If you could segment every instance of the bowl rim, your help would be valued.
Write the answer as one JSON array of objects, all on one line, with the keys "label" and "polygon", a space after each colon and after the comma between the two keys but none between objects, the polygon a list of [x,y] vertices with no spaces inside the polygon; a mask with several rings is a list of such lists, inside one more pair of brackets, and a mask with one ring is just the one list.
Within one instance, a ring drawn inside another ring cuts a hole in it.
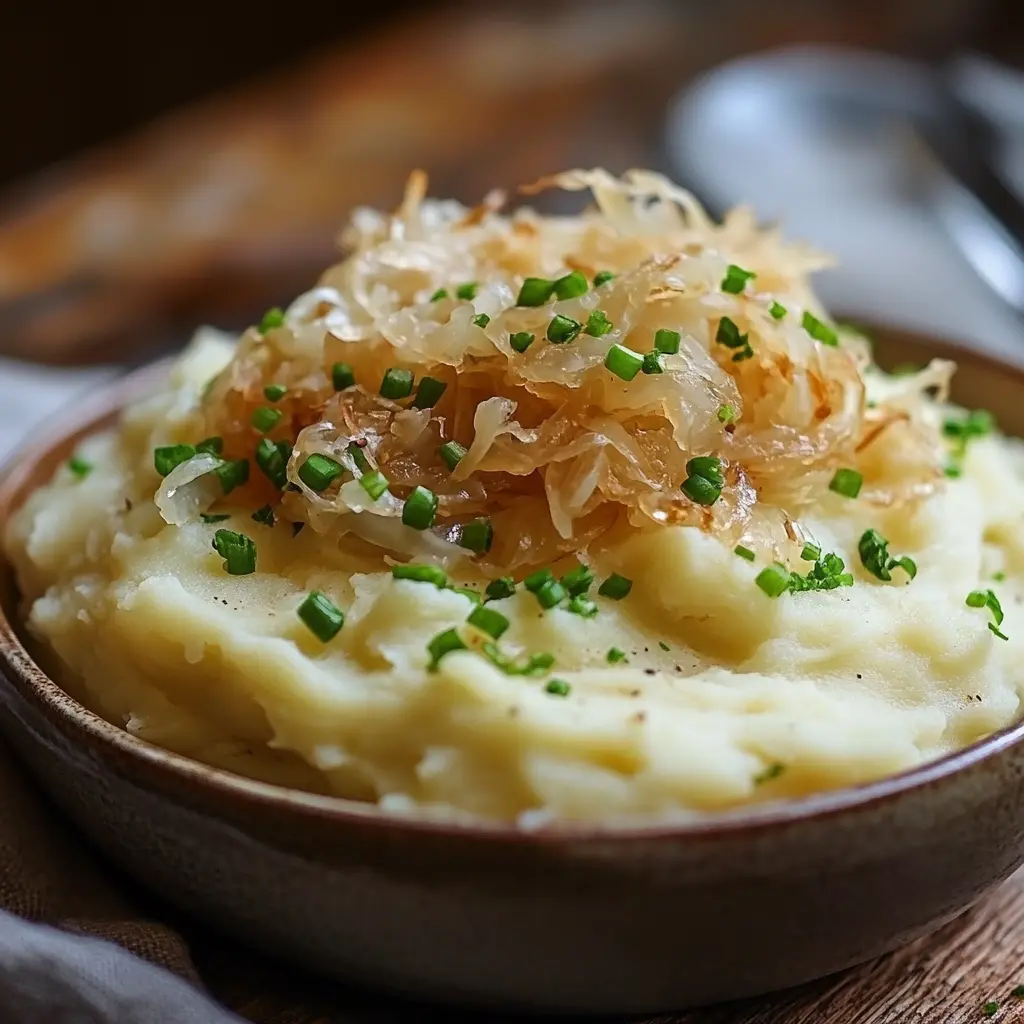
[{"label": "bowl rim", "polygon": [[[647,839],[698,841],[742,836],[788,825],[829,818],[848,810],[867,810],[965,771],[1024,740],[1024,718],[959,750],[882,779],[800,797],[709,813],[697,819],[665,816],[647,821],[599,822],[551,821],[532,828],[509,822],[399,813],[380,809],[378,805],[295,789],[235,774],[140,739],[79,703],[38,665],[22,642],[17,628],[0,605],[0,659],[19,695],[46,717],[58,716],[68,728],[82,732],[90,741],[154,774],[159,782],[176,790],[189,786],[211,790],[217,797],[338,824],[493,842],[498,841],[545,845],[564,842],[600,841],[604,845]],[[36,464],[54,459],[55,454],[145,394],[163,379],[174,359],[167,358],[121,376],[81,402],[76,412],[13,452],[0,467],[0,538],[10,515],[31,492],[27,485]],[[1008,377],[1024,389],[1024,367],[970,347],[897,326],[864,324],[868,328],[928,349],[935,356]],[[0,567],[11,568],[0,547]]]}]

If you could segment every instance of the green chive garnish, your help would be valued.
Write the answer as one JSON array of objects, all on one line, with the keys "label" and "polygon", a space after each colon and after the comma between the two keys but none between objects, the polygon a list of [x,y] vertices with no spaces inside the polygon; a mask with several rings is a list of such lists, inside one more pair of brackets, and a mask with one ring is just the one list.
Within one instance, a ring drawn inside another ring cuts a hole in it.
[{"label": "green chive garnish", "polygon": [[1024,984],[1020,984],[1015,987],[1010,993],[1011,997],[1020,999],[1024,998]]},{"label": "green chive garnish", "polygon": [[327,643],[339,632],[345,621],[344,613],[331,601],[319,591],[312,591],[297,608],[298,617],[322,643]]},{"label": "green chive garnish", "polygon": [[773,762],[753,778],[754,786],[760,786],[777,778],[783,774],[786,766],[778,762]]},{"label": "green chive garnish", "polygon": [[1004,615],[999,599],[991,589],[973,591],[967,595],[966,602],[967,606],[973,608],[988,607],[994,621],[988,624],[989,630],[996,636],[1004,640],[1008,640],[1007,636],[1001,632],[998,627],[1003,623]]},{"label": "green chive garnish", "polygon": [[225,521],[231,518],[231,515],[227,513],[213,514],[205,513],[201,513],[200,517],[203,522],[207,524],[212,524]]},{"label": "green chive garnish", "polygon": [[354,370],[350,364],[342,362],[338,362],[332,365],[331,373],[332,383],[335,391],[341,391],[355,385],[355,381]]},{"label": "green chive garnish", "polygon": [[353,441],[346,447],[346,452],[353,461],[359,473],[364,473],[371,472],[373,468],[370,463],[365,453],[364,446]]},{"label": "green chive garnish", "polygon": [[438,454],[449,469],[453,471],[462,459],[467,453],[467,449],[457,442],[453,440],[445,443],[438,450]]},{"label": "green chive garnish", "polygon": [[810,571],[804,575],[793,572],[789,573],[789,590],[793,592],[820,591],[852,586],[854,582],[853,575],[847,572],[843,559],[834,553],[830,553],[815,561]]},{"label": "green chive garnish", "polygon": [[489,551],[493,542],[493,527],[489,518],[476,518],[467,523],[463,527],[458,541],[459,545],[473,551],[478,554]]},{"label": "green chive garnish", "polygon": [[482,605],[473,610],[468,617],[467,622],[486,633],[496,640],[500,638],[510,625],[509,619],[498,611]]},{"label": "green chive garnish", "polygon": [[821,548],[813,543],[805,543],[801,552],[801,559],[807,561],[815,561],[819,559],[821,555]]},{"label": "green chive garnish", "polygon": [[329,457],[320,453],[313,453],[299,466],[298,475],[301,481],[312,490],[318,493],[324,491],[344,470],[341,464]]},{"label": "green chive garnish", "polygon": [[434,407],[447,389],[447,383],[432,377],[426,376],[419,381],[415,398],[412,404],[414,408],[420,409]]},{"label": "green chive garnish", "polygon": [[509,342],[514,351],[521,353],[525,352],[535,340],[535,335],[532,333],[522,331],[511,334]]},{"label": "green chive garnish", "polygon": [[478,290],[478,283],[474,281],[462,284],[457,287],[455,294],[457,299],[470,301],[474,299]]},{"label": "green chive garnish", "polygon": [[251,517],[255,522],[272,527],[275,525],[275,516],[273,508],[269,504],[265,504],[264,506],[252,513]]},{"label": "green chive garnish", "polygon": [[434,524],[438,503],[438,498],[433,492],[423,486],[416,486],[406,500],[402,511],[402,522],[406,525],[418,530],[426,530]]},{"label": "green chive garnish", "polygon": [[260,333],[264,335],[271,330],[281,327],[284,323],[284,312],[278,307],[272,307],[265,312],[261,320],[258,328]]},{"label": "green chive garnish", "polygon": [[723,404],[718,408],[717,417],[719,422],[726,426],[732,425],[736,419],[736,408],[731,404]]},{"label": "green chive garnish", "polygon": [[535,592],[535,596],[542,607],[546,609],[550,609],[558,605],[566,596],[566,592],[560,583],[551,578],[541,585]]},{"label": "green chive garnish", "polygon": [[656,350],[666,355],[678,354],[681,340],[681,335],[679,331],[667,329],[660,329],[655,333],[654,342],[654,346]]},{"label": "green chive garnish", "polygon": [[218,529],[214,535],[212,546],[224,560],[224,568],[229,575],[247,575],[255,572],[256,564],[256,546],[250,538],[243,534],[224,529]]},{"label": "green chive garnish", "polygon": [[613,647],[608,650],[606,657],[608,663],[614,664],[628,661],[627,660],[626,653],[617,647]]},{"label": "green chive garnish", "polygon": [[732,350],[737,350],[733,356],[731,361],[738,362],[753,356],[753,350],[749,342],[749,334],[740,332],[734,321],[728,317],[721,317],[715,338],[716,342]]},{"label": "green chive garnish", "polygon": [[601,585],[598,590],[599,595],[616,600],[621,600],[628,596],[631,591],[633,585],[633,581],[617,573],[613,573]]},{"label": "green chive garnish", "polygon": [[466,646],[460,637],[456,629],[451,628],[438,634],[428,643],[427,648],[430,658],[428,666],[428,671],[436,671],[438,664],[448,654],[454,651],[465,650]]},{"label": "green chive garnish", "polygon": [[392,367],[385,371],[379,390],[381,396],[391,400],[398,400],[406,398],[412,392],[413,384],[413,375],[412,371]]},{"label": "green chive garnish", "polygon": [[756,273],[748,271],[734,264],[731,264],[727,267],[726,274],[721,283],[721,290],[726,293],[739,294],[743,292],[748,282],[756,277]]},{"label": "green chive garnish", "polygon": [[724,482],[720,458],[711,456],[695,457],[687,462],[686,469],[689,475],[680,488],[692,502],[704,506],[709,506],[715,503],[721,495]]},{"label": "green chive garnish", "polygon": [[158,473],[165,477],[181,464],[195,456],[196,450],[192,445],[184,444],[157,447],[154,451],[154,465]]},{"label": "green chive garnish", "polygon": [[590,314],[583,332],[590,336],[597,337],[601,337],[610,332],[615,327],[608,319],[604,311],[599,309],[595,309]]},{"label": "green chive garnish", "polygon": [[581,565],[562,576],[560,581],[570,596],[584,595],[594,581],[594,574],[589,567]]},{"label": "green chive garnish", "polygon": [[777,301],[773,300],[769,308],[769,313],[773,319],[780,320],[784,318],[787,313],[787,309]]},{"label": "green chive garnish", "polygon": [[652,375],[655,374],[662,374],[664,371],[664,367],[661,361],[661,354],[656,351],[652,351],[645,354],[643,358],[642,370],[644,374]]},{"label": "green chive garnish", "polygon": [[834,329],[816,317],[810,311],[804,311],[801,323],[803,328],[815,341],[830,346],[838,346],[838,335]]},{"label": "green chive garnish", "polygon": [[553,286],[553,290],[558,300],[565,300],[577,297],[586,293],[589,287],[585,276],[577,270],[556,280]]},{"label": "green chive garnish", "polygon": [[285,386],[277,384],[269,384],[264,387],[263,394],[268,401],[277,402],[286,394],[287,390]]},{"label": "green chive garnish", "polygon": [[554,696],[564,697],[568,696],[571,691],[571,685],[563,679],[551,678],[545,686],[545,692]]},{"label": "green chive garnish", "polygon": [[863,482],[863,475],[855,470],[847,468],[839,468],[835,473],[829,485],[829,490],[848,498],[853,499],[857,498],[861,490]]},{"label": "green chive garnish", "polygon": [[524,587],[530,592],[535,593],[545,584],[554,579],[553,573],[550,568],[544,568],[526,576],[523,581]]},{"label": "green chive garnish", "polygon": [[605,270],[597,273],[593,279],[593,286],[596,288],[614,279],[616,275],[612,272]]},{"label": "green chive garnish", "polygon": [[517,306],[534,307],[541,306],[548,302],[554,292],[555,282],[551,280],[534,277],[528,277],[523,281],[517,300]]},{"label": "green chive garnish", "polygon": [[388,489],[389,484],[387,478],[378,470],[374,470],[363,474],[359,478],[360,485],[373,501],[377,501]]},{"label": "green chive garnish", "polygon": [[591,618],[597,615],[599,609],[596,603],[587,596],[580,594],[570,598],[567,607],[567,611],[585,618]]},{"label": "green chive garnish", "polygon": [[556,314],[549,324],[546,336],[548,340],[555,344],[563,344],[572,342],[579,334],[582,329],[582,324],[575,320],[560,314]]},{"label": "green chive garnish", "polygon": [[279,410],[264,406],[254,410],[251,419],[252,426],[261,433],[265,434],[270,432],[279,423],[284,414]]},{"label": "green chive garnish", "polygon": [[244,485],[249,480],[249,461],[244,459],[226,461],[213,471],[220,481],[224,495],[231,493],[237,487]]},{"label": "green chive garnish", "polygon": [[68,468],[73,475],[80,479],[84,478],[89,475],[93,468],[92,464],[76,455],[69,458],[67,462]]},{"label": "green chive garnish", "polygon": [[625,346],[617,343],[611,346],[604,361],[605,367],[619,378],[627,382],[632,381],[642,369],[644,360],[640,354]]},{"label": "green chive garnish", "polygon": [[858,544],[858,552],[862,563],[867,570],[879,580],[888,581],[892,579],[891,570],[895,568],[902,568],[911,580],[915,578],[917,573],[916,563],[907,556],[898,559],[890,556],[888,550],[888,541],[873,529],[868,529],[862,535]]},{"label": "green chive garnish", "polygon": [[472,323],[481,328],[487,327],[491,319],[489,315],[485,313],[481,313],[472,317]]},{"label": "green chive garnish", "polygon": [[756,584],[769,598],[776,598],[788,590],[790,586],[790,573],[783,567],[777,564],[764,568],[755,579]]},{"label": "green chive garnish", "polygon": [[442,287],[437,289],[430,297],[430,302],[436,302],[442,299],[448,298],[449,296],[448,290]]},{"label": "green chive garnish", "polygon": [[1000,1009],[1000,1004],[996,1001],[991,1000],[984,1003],[981,1008],[981,1013],[984,1017],[989,1018],[993,1017]]},{"label": "green chive garnish", "polygon": [[748,561],[753,562],[756,560],[756,555],[754,551],[742,545],[737,545],[734,550],[734,553],[738,556]]},{"label": "green chive garnish", "polygon": [[516,584],[511,576],[506,576],[491,581],[487,586],[485,591],[486,597],[490,600],[499,600],[512,596],[516,590]]},{"label": "green chive garnish", "polygon": [[519,663],[501,652],[496,643],[492,642],[487,642],[482,645],[482,653],[500,670],[508,675],[523,676],[532,676],[544,673],[553,665],[555,660],[553,655],[547,652],[538,653],[529,655],[524,663]]},{"label": "green chive garnish", "polygon": [[205,453],[217,456],[221,456],[223,451],[223,438],[218,436],[213,436],[204,439],[197,443],[195,447],[197,453]]},{"label": "green chive garnish", "polygon": [[432,565],[418,564],[398,564],[392,566],[392,576],[396,579],[430,583],[434,585],[439,589],[447,588],[448,580],[446,573],[438,567]]},{"label": "green chive garnish", "polygon": [[255,460],[258,466],[267,477],[279,490],[284,488],[287,483],[287,465],[291,452],[291,445],[286,441],[281,441],[276,444],[264,437],[257,446],[255,453]]}]

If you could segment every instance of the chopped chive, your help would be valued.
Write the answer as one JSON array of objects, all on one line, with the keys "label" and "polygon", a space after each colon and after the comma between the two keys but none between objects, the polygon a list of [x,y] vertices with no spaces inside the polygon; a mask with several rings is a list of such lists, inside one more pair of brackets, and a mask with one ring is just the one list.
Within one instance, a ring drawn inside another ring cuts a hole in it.
[{"label": "chopped chive", "polygon": [[996,582],[1004,582],[1006,579],[1006,573],[1002,571],[998,571],[993,574],[992,579]]},{"label": "chopped chive", "polygon": [[599,595],[616,600],[621,600],[628,596],[631,591],[633,585],[633,581],[617,573],[612,573],[601,585],[598,590]]},{"label": "chopped chive", "polygon": [[361,445],[355,441],[351,441],[345,451],[352,459],[356,467],[360,473],[370,472],[373,468],[368,459],[365,453],[365,443]]},{"label": "chopped chive", "polygon": [[445,443],[438,450],[438,454],[449,469],[453,471],[462,459],[467,453],[467,449],[457,442],[453,440]]},{"label": "chopped chive", "polygon": [[391,367],[385,371],[379,390],[380,396],[392,400],[398,400],[406,398],[412,392],[413,382],[413,371]]},{"label": "chopped chive", "polygon": [[595,309],[590,314],[583,332],[590,336],[597,337],[601,337],[608,333],[614,328],[614,324],[608,319],[604,311],[599,309]]},{"label": "chopped chive", "polygon": [[535,334],[524,331],[514,333],[510,337],[509,342],[514,351],[521,353],[525,352],[535,340]]},{"label": "chopped chive", "polygon": [[963,472],[960,466],[954,464],[950,464],[944,467],[944,475],[949,478],[953,479],[957,479],[961,477]]},{"label": "chopped chive", "polygon": [[858,551],[862,564],[875,577],[883,581],[892,580],[891,569],[902,568],[911,580],[915,578],[917,573],[916,563],[907,556],[898,559],[890,556],[888,550],[888,541],[873,529],[868,529],[861,535],[858,545]]},{"label": "chopped chive", "polygon": [[571,691],[571,687],[569,683],[564,680],[556,678],[551,678],[545,686],[545,692],[554,696],[565,697],[569,695]]},{"label": "chopped chive", "polygon": [[266,434],[273,430],[283,417],[281,410],[264,406],[256,408],[251,417],[252,426],[261,433]]},{"label": "chopped chive", "polygon": [[550,568],[544,568],[526,576],[523,581],[524,587],[529,591],[535,593],[544,585],[548,582],[554,579],[553,573]]},{"label": "chopped chive", "polygon": [[517,300],[517,306],[526,307],[537,307],[546,304],[550,299],[554,291],[555,281],[534,277],[527,277],[522,284]]},{"label": "chopped chive", "polygon": [[85,478],[94,468],[92,464],[78,456],[74,455],[68,459],[67,464],[68,468],[73,475],[80,479]]},{"label": "chopped chive", "polygon": [[1000,1003],[993,1000],[991,1000],[984,1003],[981,1008],[981,1013],[984,1017],[989,1018],[993,1017],[1000,1010]]},{"label": "chopped chive", "polygon": [[449,294],[446,288],[440,287],[430,297],[430,302],[436,302],[442,299],[448,298]]},{"label": "chopped chive", "polygon": [[489,551],[493,542],[493,527],[489,518],[477,518],[466,523],[463,527],[458,541],[459,545],[473,551],[478,554]]},{"label": "chopped chive", "polygon": [[736,419],[736,408],[731,404],[723,404],[718,408],[717,417],[720,423],[727,426],[734,424]]},{"label": "chopped chive", "polygon": [[661,361],[661,354],[656,351],[646,353],[643,357],[642,370],[644,374],[652,375],[664,373],[664,367]]},{"label": "chopped chive", "polygon": [[722,317],[716,332],[715,341],[728,349],[737,350],[732,358],[735,363],[753,356],[753,350],[749,342],[749,334],[740,332],[734,321],[728,317]]},{"label": "chopped chive", "polygon": [[428,643],[427,648],[430,658],[428,666],[428,671],[436,671],[440,662],[446,655],[455,651],[465,650],[466,646],[455,628],[450,628],[438,634]]},{"label": "chopped chive", "polygon": [[264,396],[268,401],[277,402],[286,394],[287,390],[285,386],[278,384],[269,384],[264,387],[263,392]]},{"label": "chopped chive", "polygon": [[854,582],[853,575],[847,572],[843,559],[833,552],[815,560],[813,567],[804,575],[793,572],[789,573],[789,582],[788,589],[793,592],[822,591],[852,586]]},{"label": "chopped chive", "polygon": [[550,609],[558,605],[566,596],[566,592],[560,583],[553,579],[551,579],[542,584],[535,592],[536,597],[541,606],[545,609]]},{"label": "chopped chive", "polygon": [[654,346],[656,350],[666,355],[670,355],[677,354],[680,347],[681,335],[679,331],[667,329],[660,329],[656,331],[654,339]]},{"label": "chopped chive", "polygon": [[548,340],[555,344],[563,344],[571,342],[577,337],[582,329],[582,324],[575,320],[560,314],[555,314],[548,327],[546,336]]},{"label": "chopped chive", "polygon": [[472,323],[481,328],[487,327],[491,319],[489,315],[485,313],[480,313],[472,317]]},{"label": "chopped chive", "polygon": [[418,530],[426,530],[434,524],[438,503],[438,498],[433,492],[423,486],[416,486],[405,501],[402,513],[402,523]]},{"label": "chopped chive", "polygon": [[817,561],[821,555],[821,548],[813,543],[805,543],[801,552],[801,559],[807,561]]},{"label": "chopped chive", "polygon": [[256,568],[256,547],[252,540],[244,534],[224,529],[218,529],[214,535],[212,546],[224,560],[224,568],[229,575],[246,575],[254,573]]},{"label": "chopped chive", "polygon": [[487,586],[485,591],[486,597],[490,600],[499,600],[512,596],[516,590],[516,584],[511,576],[506,576],[491,581]]},{"label": "chopped chive", "polygon": [[287,483],[287,465],[291,452],[291,445],[286,441],[281,441],[275,444],[264,436],[256,447],[255,460],[259,468],[278,489],[283,489]]},{"label": "chopped chive", "polygon": [[553,285],[553,291],[558,300],[565,300],[577,297],[586,293],[589,287],[585,276],[577,270],[556,280]]},{"label": "chopped chive", "polygon": [[323,491],[344,471],[342,465],[335,460],[320,453],[313,453],[299,466],[298,473],[299,479],[312,490],[318,493]]},{"label": "chopped chive", "polygon": [[605,367],[619,378],[627,382],[632,381],[642,369],[644,360],[640,354],[625,346],[617,343],[611,346],[604,361]]},{"label": "chopped chive", "polygon": [[712,483],[720,487],[724,485],[724,477],[722,471],[721,459],[714,456],[698,456],[687,461],[686,470],[689,475],[702,477]]},{"label": "chopped chive", "polygon": [[599,609],[597,604],[592,599],[582,594],[571,597],[567,605],[567,611],[585,618],[591,618],[597,615]]},{"label": "chopped chive", "polygon": [[331,371],[332,384],[335,391],[341,391],[346,389],[355,385],[355,377],[353,368],[350,364],[342,362],[338,362],[333,364]]},{"label": "chopped chive", "polygon": [[753,782],[755,786],[760,786],[777,778],[783,774],[786,766],[779,762],[775,762],[767,766],[767,767],[754,777]]},{"label": "chopped chive", "polygon": [[387,491],[389,486],[387,478],[378,470],[374,470],[362,474],[359,478],[360,485],[371,499],[371,500],[376,501]]},{"label": "chopped chive", "polygon": [[227,513],[212,514],[208,513],[201,513],[200,519],[207,524],[212,524],[225,521],[231,518],[231,514]]},{"label": "chopped chive", "polygon": [[414,408],[420,409],[434,407],[447,389],[448,383],[426,375],[420,381],[417,387],[416,395],[412,404]]},{"label": "chopped chive", "polygon": [[765,568],[759,573],[755,580],[756,585],[770,598],[776,598],[788,590],[791,584],[790,574],[783,566],[776,564]]},{"label": "chopped chive", "polygon": [[195,448],[197,453],[205,453],[214,455],[218,457],[222,455],[224,443],[222,437],[216,436],[212,436],[202,440],[196,444]]},{"label": "chopped chive", "polygon": [[753,562],[756,560],[756,555],[754,551],[742,545],[737,545],[734,549],[734,553],[738,556],[748,561]]},{"label": "chopped chive", "polygon": [[154,451],[154,465],[158,473],[165,477],[181,464],[195,456],[196,450],[192,445],[186,444],[159,446]]},{"label": "chopped chive", "polygon": [[264,506],[252,513],[251,517],[254,521],[263,525],[271,526],[275,526],[275,516],[273,508],[269,504],[265,504]]},{"label": "chopped chive", "polygon": [[810,311],[804,311],[801,323],[804,330],[816,341],[829,346],[838,346],[838,335],[834,329],[816,317]]},{"label": "chopped chive", "polygon": [[478,283],[474,281],[467,282],[458,286],[455,293],[457,299],[470,301],[474,299],[478,290]]},{"label": "chopped chive", "polygon": [[570,596],[584,595],[594,581],[594,574],[589,567],[581,565],[562,576],[560,581]]},{"label": "chopped chive", "polygon": [[670,649],[670,646],[663,641],[659,641],[659,648],[667,653]]},{"label": "chopped chive", "polygon": [[690,476],[682,483],[680,488],[685,495],[696,504],[707,507],[714,504],[721,496],[721,488],[703,476]]},{"label": "chopped chive", "polygon": [[734,294],[739,294],[743,292],[748,282],[756,277],[756,273],[744,269],[734,264],[729,264],[720,286],[723,292]]},{"label": "chopped chive", "polygon": [[777,301],[773,300],[769,308],[769,312],[772,318],[776,320],[781,320],[787,315],[787,309]]},{"label": "chopped chive", "polygon": [[482,652],[495,666],[508,675],[527,676],[532,676],[544,673],[554,664],[555,658],[548,651],[529,655],[525,663],[518,663],[501,652],[496,643],[492,642],[487,642],[482,645]]},{"label": "chopped chive", "polygon": [[987,607],[994,621],[988,624],[989,630],[1000,639],[1009,640],[999,629],[1004,619],[1004,615],[999,599],[991,589],[973,591],[967,595],[966,602],[967,607],[976,608]]},{"label": "chopped chive", "polygon": [[510,626],[509,618],[495,610],[482,605],[473,610],[468,617],[467,622],[491,636],[495,640],[499,639]]},{"label": "chopped chive", "polygon": [[859,495],[863,482],[863,475],[855,470],[847,468],[839,468],[835,473],[829,485],[829,490],[850,499],[854,499]]},{"label": "chopped chive", "polygon": [[298,617],[322,643],[327,643],[336,636],[344,624],[345,615],[334,603],[319,591],[313,591],[302,601],[297,610]]},{"label": "chopped chive", "polygon": [[214,474],[219,478],[224,495],[230,494],[236,487],[244,485],[249,480],[249,461],[245,459],[238,459],[224,462],[214,470]]},{"label": "chopped chive", "polygon": [[626,653],[617,647],[612,647],[607,652],[606,659],[610,665],[627,661]]},{"label": "chopped chive", "polygon": [[272,307],[266,311],[260,321],[258,329],[261,334],[265,335],[271,330],[281,327],[284,323],[284,312],[278,307]]},{"label": "chopped chive", "polygon": [[397,564],[392,566],[392,576],[396,579],[430,583],[434,585],[439,589],[444,589],[448,583],[447,574],[440,568],[436,566],[423,564]]},{"label": "chopped chive", "polygon": [[1020,984],[1015,987],[1010,993],[1011,997],[1020,999],[1024,999],[1024,984]]},{"label": "chopped chive", "polygon": [[605,270],[597,273],[593,279],[593,286],[596,288],[614,279],[616,275],[610,271]]}]

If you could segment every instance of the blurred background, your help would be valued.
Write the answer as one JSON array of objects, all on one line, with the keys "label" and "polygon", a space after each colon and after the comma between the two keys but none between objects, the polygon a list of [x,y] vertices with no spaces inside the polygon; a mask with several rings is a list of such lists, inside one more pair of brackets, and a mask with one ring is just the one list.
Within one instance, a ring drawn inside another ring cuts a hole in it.
[{"label": "blurred background", "polygon": [[0,152],[0,378],[10,383],[7,417],[22,428],[83,384],[181,345],[199,321],[237,328],[309,285],[334,252],[336,231],[355,204],[394,206],[411,167],[429,171],[432,193],[474,202],[493,186],[512,186],[565,166],[654,167],[687,184],[716,212],[748,200],[764,220],[784,220],[787,233],[836,252],[842,265],[820,282],[825,299],[847,316],[933,330],[1023,358],[1024,271],[1015,248],[1024,231],[1018,187],[1024,187],[1024,7],[1014,0],[590,0],[336,3],[295,0],[265,12],[212,4],[147,20],[105,16],[85,4],[8,4],[0,37],[0,98],[6,129]]}]

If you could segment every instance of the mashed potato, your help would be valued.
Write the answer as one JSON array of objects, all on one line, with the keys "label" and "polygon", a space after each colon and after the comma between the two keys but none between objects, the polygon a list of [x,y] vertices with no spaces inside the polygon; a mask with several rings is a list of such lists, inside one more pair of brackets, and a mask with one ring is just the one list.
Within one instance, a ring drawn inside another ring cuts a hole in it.
[{"label": "mashed potato", "polygon": [[594,191],[598,208],[578,217],[502,216],[496,196],[475,210],[425,200],[418,176],[395,215],[358,211],[345,241],[352,254],[282,315],[274,311],[237,341],[205,329],[172,369],[165,390],[127,410],[116,430],[94,435],[11,520],[4,542],[18,573],[30,630],[56,654],[69,689],[102,715],[145,740],[256,778],[375,803],[388,810],[540,823],[553,819],[621,820],[698,814],[874,780],[967,745],[1017,718],[1024,675],[1020,620],[1024,459],[1019,444],[994,433],[985,417],[943,405],[948,365],[890,378],[874,368],[866,340],[833,327],[805,281],[819,258],[759,231],[744,213],[712,225],[689,197],[655,176],[572,172],[555,183]]}]

